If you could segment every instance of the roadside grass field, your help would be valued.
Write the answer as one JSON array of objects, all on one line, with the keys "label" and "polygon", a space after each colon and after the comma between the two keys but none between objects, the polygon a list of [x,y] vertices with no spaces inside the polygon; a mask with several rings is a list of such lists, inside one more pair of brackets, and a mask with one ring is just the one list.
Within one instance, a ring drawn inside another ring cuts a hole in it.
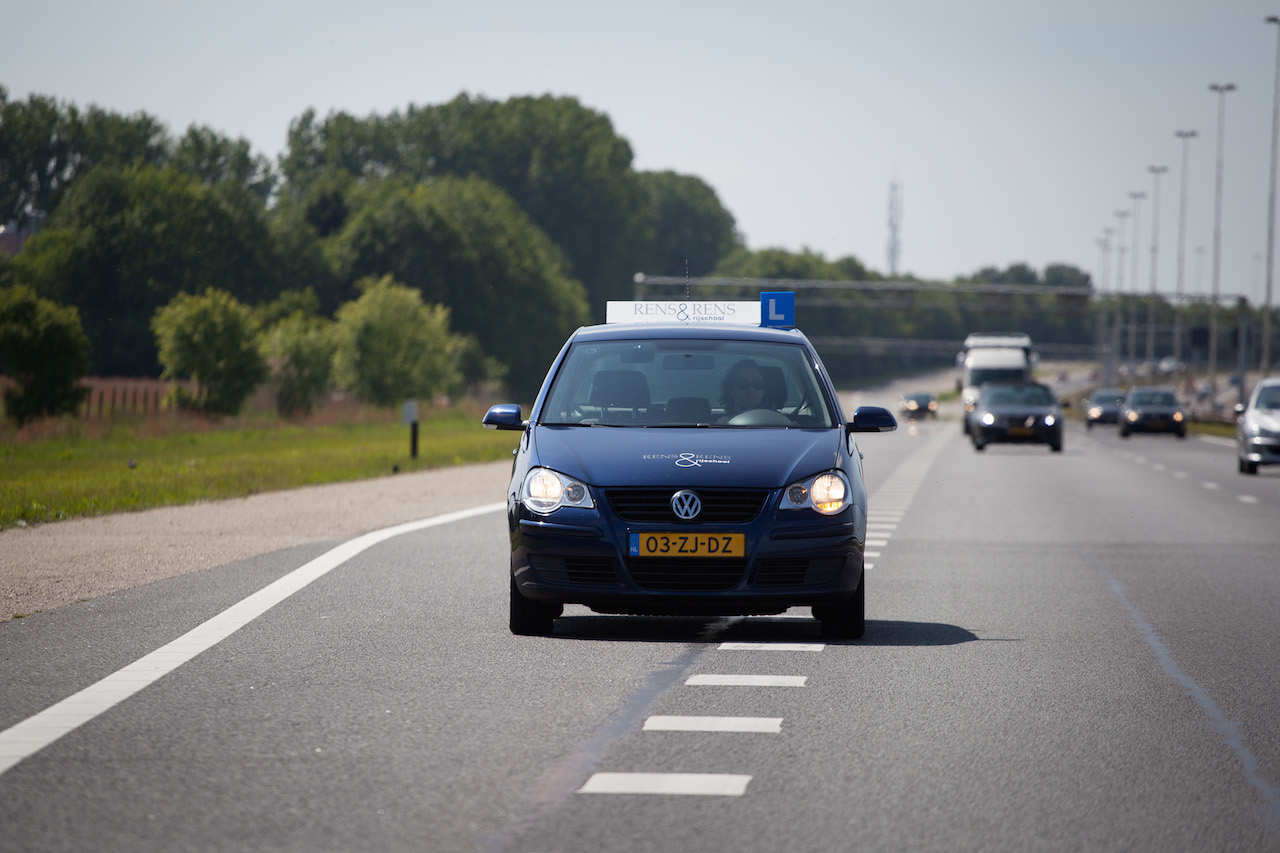
[{"label": "roadside grass field", "polygon": [[260,413],[218,423],[181,415],[116,420],[107,425],[70,419],[45,423],[34,430],[0,433],[0,528],[254,494],[309,485],[354,480],[439,467],[510,458],[520,434],[483,429],[474,405],[424,410],[419,427],[418,458],[410,459],[410,427],[400,421],[399,412],[360,410],[337,417],[322,413],[304,423],[292,423]]}]

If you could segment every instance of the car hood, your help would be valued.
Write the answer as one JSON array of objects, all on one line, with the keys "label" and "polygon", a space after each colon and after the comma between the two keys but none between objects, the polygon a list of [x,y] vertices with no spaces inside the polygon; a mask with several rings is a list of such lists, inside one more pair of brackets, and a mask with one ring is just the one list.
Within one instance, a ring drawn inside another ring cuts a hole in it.
[{"label": "car hood", "polygon": [[1273,432],[1280,432],[1280,411],[1268,409],[1267,410],[1255,409],[1249,413],[1248,418],[1249,422],[1258,426],[1259,428]]},{"label": "car hood", "polygon": [[838,467],[842,430],[676,428],[613,428],[570,426],[559,427],[541,426],[535,430],[535,458],[537,463],[598,486],[626,485],[631,486],[700,486],[780,488],[800,478]]},{"label": "car hood", "polygon": [[1050,404],[1041,405],[1025,404],[1011,405],[980,406],[982,411],[989,412],[995,415],[1002,416],[1031,415],[1040,415],[1057,414],[1059,410],[1058,406]]}]

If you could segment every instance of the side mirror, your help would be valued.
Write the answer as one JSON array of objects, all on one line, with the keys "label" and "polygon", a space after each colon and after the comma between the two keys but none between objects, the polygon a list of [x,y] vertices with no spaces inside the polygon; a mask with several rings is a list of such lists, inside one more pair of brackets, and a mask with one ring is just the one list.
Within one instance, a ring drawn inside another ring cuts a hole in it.
[{"label": "side mirror", "polygon": [[853,416],[846,426],[846,433],[865,432],[890,432],[896,430],[898,425],[896,420],[890,412],[882,407],[868,406],[861,406],[854,411]]},{"label": "side mirror", "polygon": [[483,418],[482,422],[486,429],[511,430],[523,430],[526,425],[522,418],[522,411],[520,406],[516,404],[500,404],[491,407]]}]

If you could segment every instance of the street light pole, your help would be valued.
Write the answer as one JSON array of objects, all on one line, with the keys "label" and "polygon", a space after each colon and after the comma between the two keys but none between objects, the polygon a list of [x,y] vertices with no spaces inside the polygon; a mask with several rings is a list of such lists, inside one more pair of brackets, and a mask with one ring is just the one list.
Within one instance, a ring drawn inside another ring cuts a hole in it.
[{"label": "street light pole", "polygon": [[[1136,296],[1139,291],[1139,259],[1141,254],[1139,250],[1140,234],[1139,222],[1140,218],[1140,201],[1146,198],[1146,193],[1141,191],[1133,191],[1128,194],[1134,203],[1133,218],[1132,287]],[[1136,349],[1136,307],[1131,300],[1128,313],[1129,319],[1127,335],[1127,357],[1126,364],[1130,371],[1130,375],[1135,375]]]},{"label": "street light pole", "polygon": [[1174,309],[1174,348],[1173,353],[1176,361],[1182,362],[1182,302],[1184,290],[1186,219],[1187,188],[1189,149],[1190,140],[1198,135],[1194,130],[1179,130],[1174,133],[1183,143],[1180,202],[1178,248],[1176,287]]},{"label": "street light pole", "polygon": [[1159,191],[1160,177],[1169,170],[1164,166],[1149,166],[1148,171],[1153,175],[1151,264],[1150,283],[1150,295],[1148,305],[1147,330],[1145,358],[1149,370],[1153,369],[1155,362],[1155,329],[1156,303],[1158,291],[1158,245],[1159,223]]},{"label": "street light pole", "polygon": [[1109,349],[1111,356],[1106,365],[1106,377],[1105,382],[1107,386],[1114,386],[1114,362],[1119,350],[1119,339],[1123,313],[1123,307],[1121,302],[1124,283],[1123,269],[1126,249],[1124,239],[1124,220],[1131,214],[1125,210],[1115,210],[1114,214],[1117,220],[1117,250],[1116,283],[1113,296],[1114,306],[1114,320],[1109,335]]},{"label": "street light pole", "polygon": [[[1271,317],[1273,296],[1275,230],[1276,228],[1276,203],[1277,161],[1280,156],[1280,140],[1280,36],[1278,36],[1277,59],[1275,77],[1275,93],[1273,99],[1273,115],[1270,166],[1270,183],[1267,234],[1265,293],[1262,324],[1261,363],[1260,367],[1262,378],[1267,378],[1270,374]],[[1280,25],[1280,17],[1270,15],[1265,19],[1266,23]]]},{"label": "street light pole", "polygon": [[1221,225],[1223,182],[1223,150],[1225,127],[1225,96],[1237,87],[1231,83],[1209,85],[1210,90],[1218,94],[1219,105],[1214,224],[1214,235],[1212,285],[1210,307],[1208,386],[1211,394],[1210,405],[1215,411],[1217,407],[1217,318],[1220,289],[1221,245]]}]

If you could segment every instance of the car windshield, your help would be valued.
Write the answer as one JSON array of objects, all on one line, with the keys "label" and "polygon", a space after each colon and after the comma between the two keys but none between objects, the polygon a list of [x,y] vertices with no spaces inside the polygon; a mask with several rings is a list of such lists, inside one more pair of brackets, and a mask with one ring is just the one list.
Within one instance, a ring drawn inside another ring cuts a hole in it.
[{"label": "car windshield", "polygon": [[1018,380],[1028,378],[1022,368],[971,368],[969,379],[971,386],[980,386],[985,383],[1003,381]]},{"label": "car windshield", "polygon": [[1256,408],[1263,409],[1280,409],[1280,385],[1265,386],[1259,391],[1255,405]]},{"label": "car windshield", "polygon": [[1009,386],[991,385],[983,388],[983,402],[988,405],[1053,405],[1053,398],[1048,388],[1037,385],[1013,385]]},{"label": "car windshield", "polygon": [[838,421],[805,347],[786,343],[750,341],[685,339],[575,342],[557,372],[540,415],[540,424],[624,427],[790,427],[831,428]]},{"label": "car windshield", "polygon": [[1111,391],[1101,390],[1095,393],[1091,401],[1093,404],[1102,405],[1110,404],[1121,405],[1124,403],[1126,395],[1120,391]]},{"label": "car windshield", "polygon": [[1129,402],[1130,406],[1146,405],[1169,406],[1177,406],[1177,401],[1175,396],[1172,392],[1166,391],[1148,391],[1144,392],[1133,392],[1130,396]]}]

